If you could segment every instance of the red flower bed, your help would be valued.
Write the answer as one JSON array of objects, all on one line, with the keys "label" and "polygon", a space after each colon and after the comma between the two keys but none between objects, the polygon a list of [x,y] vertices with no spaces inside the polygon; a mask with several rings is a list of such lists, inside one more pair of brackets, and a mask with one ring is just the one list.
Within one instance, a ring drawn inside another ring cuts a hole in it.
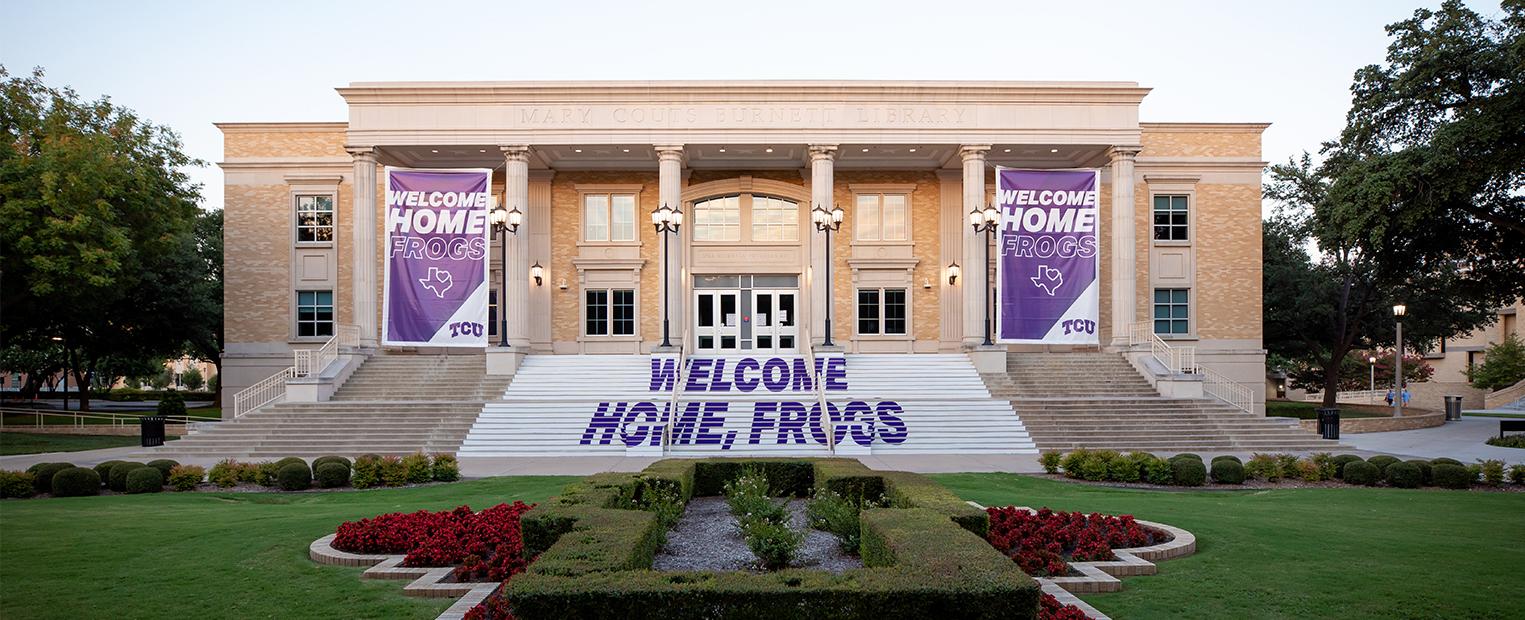
[{"label": "red flower bed", "polygon": [[1076,606],[1061,604],[1056,597],[1045,593],[1040,596],[1039,620],[1091,620],[1088,616]]},{"label": "red flower bed", "polygon": [[458,566],[451,574],[458,581],[501,581],[523,570],[527,563],[524,557],[519,517],[533,506],[516,501],[513,505],[501,504],[477,513],[465,505],[451,511],[384,514],[374,518],[340,524],[332,546],[337,549],[357,553],[407,554],[402,565],[420,567]]},{"label": "red flower bed", "polygon": [[992,545],[1016,561],[1024,572],[1036,576],[1061,576],[1070,573],[1069,561],[1102,561],[1115,559],[1111,549],[1147,546],[1164,539],[1164,533],[1139,525],[1129,514],[1118,517],[1093,513],[1089,515],[1077,512],[1056,512],[1044,508],[1035,513],[1013,507],[987,508],[990,519],[990,526],[987,538]]}]

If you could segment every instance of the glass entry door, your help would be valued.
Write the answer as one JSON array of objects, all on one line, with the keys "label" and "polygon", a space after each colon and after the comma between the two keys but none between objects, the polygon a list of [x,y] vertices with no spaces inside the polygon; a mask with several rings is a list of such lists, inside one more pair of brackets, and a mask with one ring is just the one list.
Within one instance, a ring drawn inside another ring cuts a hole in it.
[{"label": "glass entry door", "polygon": [[740,303],[740,290],[697,290],[695,294],[696,321],[695,338],[696,350],[700,352],[717,353],[741,350],[741,323],[743,319]]},{"label": "glass entry door", "polygon": [[796,351],[798,331],[796,323],[797,291],[791,290],[752,290],[751,317],[754,350],[759,352],[778,353],[791,353]]}]

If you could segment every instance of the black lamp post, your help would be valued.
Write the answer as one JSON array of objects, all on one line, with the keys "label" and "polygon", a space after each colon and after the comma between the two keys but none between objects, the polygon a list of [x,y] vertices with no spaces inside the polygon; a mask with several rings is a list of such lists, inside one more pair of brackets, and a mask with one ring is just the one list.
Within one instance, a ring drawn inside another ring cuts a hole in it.
[{"label": "black lamp post", "polygon": [[816,205],[812,212],[812,218],[817,230],[826,234],[825,241],[825,280],[827,284],[826,299],[825,334],[822,346],[834,346],[832,338],[832,309],[833,305],[831,271],[832,257],[830,247],[830,241],[833,233],[839,230],[845,214],[842,209],[834,207],[830,211],[820,205]]},{"label": "black lamp post", "polygon": [[[672,234],[675,239],[683,222],[683,212],[679,209],[673,209],[664,202],[658,209],[654,209],[651,213],[651,221],[658,235]],[[669,265],[668,252],[669,240],[664,237],[662,243],[663,255],[662,264],[663,306],[662,318],[663,330],[663,340],[660,346],[664,348],[671,347],[670,340],[669,313],[670,308],[669,297],[668,275]]]},{"label": "black lamp post", "polygon": [[991,237],[997,228],[999,221],[1000,212],[992,206],[988,206],[983,209],[975,208],[967,216],[976,233],[985,233],[985,259],[982,265],[982,269],[988,277],[985,286],[985,294],[984,346],[993,346],[992,335],[991,302],[990,294],[992,283],[988,281],[989,273]]},{"label": "black lamp post", "polygon": [[1393,306],[1393,311],[1396,321],[1395,380],[1396,391],[1394,399],[1394,417],[1403,417],[1404,378],[1403,367],[1403,359],[1404,351],[1402,325],[1406,312],[1406,305],[1401,302]]},{"label": "black lamp post", "polygon": [[500,337],[500,346],[505,347],[510,346],[507,334],[507,310],[506,303],[509,273],[508,268],[508,250],[507,246],[508,234],[516,234],[519,227],[522,223],[523,214],[516,205],[512,210],[506,210],[501,205],[492,209],[490,213],[490,220],[495,233],[500,233],[503,241],[502,246],[502,272],[503,281],[498,298],[498,313]]}]

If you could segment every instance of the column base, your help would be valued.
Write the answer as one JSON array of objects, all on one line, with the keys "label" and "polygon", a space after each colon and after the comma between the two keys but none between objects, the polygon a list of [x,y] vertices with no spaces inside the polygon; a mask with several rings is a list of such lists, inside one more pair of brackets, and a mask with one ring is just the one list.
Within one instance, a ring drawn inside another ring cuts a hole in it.
[{"label": "column base", "polygon": [[527,354],[527,349],[518,347],[489,347],[486,352],[486,374],[490,376],[511,376],[516,374],[517,369],[522,363]]},{"label": "column base", "polygon": [[681,347],[674,345],[665,346],[658,345],[651,347],[650,352],[653,355],[676,355],[681,352]]},{"label": "column base", "polygon": [[813,347],[813,352],[818,353],[844,353],[846,349],[845,345],[833,344],[831,345],[817,345]]},{"label": "column base", "polygon": [[979,345],[967,352],[979,374],[1001,374],[1007,371],[1007,350],[1004,346],[996,345],[987,346]]}]

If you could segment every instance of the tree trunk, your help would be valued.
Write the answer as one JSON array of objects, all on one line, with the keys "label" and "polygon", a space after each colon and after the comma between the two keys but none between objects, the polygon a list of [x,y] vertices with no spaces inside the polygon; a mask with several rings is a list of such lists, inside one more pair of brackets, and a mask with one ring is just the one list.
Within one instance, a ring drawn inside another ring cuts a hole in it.
[{"label": "tree trunk", "polygon": [[90,411],[90,388],[89,373],[76,368],[70,370],[74,375],[76,384],[79,389],[79,409],[82,413]]},{"label": "tree trunk", "polygon": [[1337,396],[1340,384],[1340,371],[1344,357],[1348,354],[1348,350],[1342,350],[1337,352],[1331,352],[1331,356],[1324,365],[1324,386],[1322,404],[1322,408],[1332,408],[1337,406]]}]

